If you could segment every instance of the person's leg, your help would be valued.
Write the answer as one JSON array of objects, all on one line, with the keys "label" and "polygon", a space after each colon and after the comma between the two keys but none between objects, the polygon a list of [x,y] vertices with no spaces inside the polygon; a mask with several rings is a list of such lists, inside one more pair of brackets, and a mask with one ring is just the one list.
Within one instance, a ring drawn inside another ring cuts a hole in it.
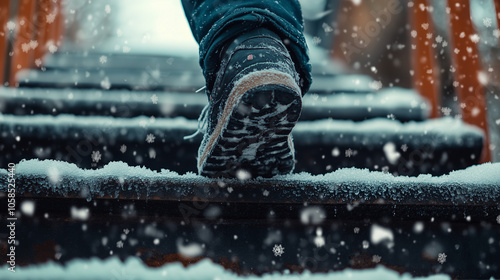
[{"label": "person's leg", "polygon": [[198,170],[201,175],[212,177],[234,177],[243,174],[248,174],[252,177],[269,177],[279,174],[287,174],[293,171],[295,163],[293,144],[291,132],[300,115],[302,104],[302,95],[306,93],[311,83],[310,68],[308,61],[307,48],[302,31],[302,19],[299,3],[295,0],[184,0],[183,5],[194,35],[200,46],[200,62],[206,81],[209,103],[200,116],[200,130],[204,135],[198,154]]},{"label": "person's leg", "polygon": [[220,64],[220,50],[236,37],[246,32],[262,27],[269,29],[279,35],[285,44],[294,62],[300,77],[300,85],[303,95],[307,92],[311,83],[310,67],[307,47],[303,32],[303,22],[300,5],[297,0],[182,0],[184,10],[194,36],[200,47],[200,63],[207,82],[207,86],[212,85],[215,78],[215,74]]}]

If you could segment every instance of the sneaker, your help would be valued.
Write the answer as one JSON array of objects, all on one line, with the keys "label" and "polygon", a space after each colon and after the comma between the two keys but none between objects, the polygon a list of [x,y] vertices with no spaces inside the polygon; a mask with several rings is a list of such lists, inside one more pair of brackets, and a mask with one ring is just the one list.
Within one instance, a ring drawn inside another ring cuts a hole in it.
[{"label": "sneaker", "polygon": [[275,175],[291,173],[294,169],[295,159],[291,132],[300,115],[302,106],[302,94],[298,83],[299,77],[289,53],[280,38],[274,33],[266,29],[259,29],[236,38],[222,53],[221,64],[212,87],[207,88],[209,103],[200,116],[200,130],[204,135],[198,154],[198,170],[200,175],[211,177],[236,177],[240,178],[270,177]]}]

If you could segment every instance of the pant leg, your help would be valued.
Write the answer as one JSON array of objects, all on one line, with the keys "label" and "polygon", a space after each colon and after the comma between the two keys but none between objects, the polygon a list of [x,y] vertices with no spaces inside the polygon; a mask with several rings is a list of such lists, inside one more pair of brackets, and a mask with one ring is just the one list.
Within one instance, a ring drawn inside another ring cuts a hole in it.
[{"label": "pant leg", "polygon": [[301,79],[300,84],[303,94],[309,89],[312,79],[307,46],[303,33],[303,22],[299,0],[182,0],[184,10],[194,36],[199,44],[200,62],[207,84],[212,84],[215,78],[215,73],[220,63],[220,50],[237,36],[247,31],[261,27],[268,28],[279,35],[287,47],[291,55]]}]

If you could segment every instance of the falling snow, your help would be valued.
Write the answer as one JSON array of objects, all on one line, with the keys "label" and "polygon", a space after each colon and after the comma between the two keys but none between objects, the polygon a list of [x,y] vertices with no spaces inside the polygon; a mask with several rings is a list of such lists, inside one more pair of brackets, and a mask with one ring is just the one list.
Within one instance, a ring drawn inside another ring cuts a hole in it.
[{"label": "falling snow", "polygon": [[500,216],[499,214],[496,218],[497,223],[500,224]]},{"label": "falling snow", "polygon": [[487,17],[483,19],[483,22],[484,26],[489,27],[493,26],[492,25],[492,19]]},{"label": "falling snow", "polygon": [[99,162],[101,160],[102,156],[100,152],[98,151],[93,151],[91,155],[92,161],[95,162]]},{"label": "falling snow", "polygon": [[55,20],[56,15],[55,13],[51,13],[47,15],[46,16],[46,22],[49,23],[49,24],[54,22]]},{"label": "falling snow", "polygon": [[111,88],[111,84],[109,78],[107,77],[105,77],[105,79],[101,81],[101,83],[100,84],[103,89],[109,89]]},{"label": "falling snow", "polygon": [[9,31],[13,31],[16,27],[16,24],[12,21],[8,21],[10,22],[7,22],[6,26]]},{"label": "falling snow", "polygon": [[146,142],[149,143],[153,143],[155,141],[155,137],[154,135],[150,133],[150,135],[149,133],[146,137]]},{"label": "falling snow", "polygon": [[103,64],[107,63],[108,59],[107,56],[103,55],[101,56],[100,56],[99,60],[101,64]]},{"label": "falling snow", "polygon": [[446,262],[447,255],[444,253],[440,253],[439,252],[438,257],[437,259],[439,263],[444,264],[442,263]]},{"label": "falling snow", "polygon": [[151,97],[151,101],[152,99],[153,104],[157,104],[158,102],[158,96],[155,94],[154,93]]},{"label": "falling snow", "polygon": [[446,107],[442,107],[441,110],[444,116],[448,116],[450,115],[452,110],[451,109],[451,108]]},{"label": "falling snow", "polygon": [[379,263],[381,260],[381,256],[377,255],[374,255],[372,258],[372,262],[377,263]]},{"label": "falling snow", "polygon": [[474,34],[470,36],[471,41],[475,43],[478,43],[480,40],[480,38],[478,34]]},{"label": "falling snow", "polygon": [[401,149],[404,153],[405,152],[408,150],[408,145],[407,144],[403,144],[401,147]]},{"label": "falling snow", "polygon": [[354,156],[357,154],[357,151],[353,150],[350,148],[346,150],[345,153],[345,157],[349,157]]},{"label": "falling snow", "polygon": [[123,153],[125,153],[127,149],[127,146],[123,144],[120,148],[120,151]]},{"label": "falling snow", "polygon": [[284,250],[285,248],[280,244],[275,244],[272,250],[275,256],[280,256],[284,254]]},{"label": "falling snow", "polygon": [[122,242],[121,240],[117,242],[116,245],[117,248],[123,248],[124,242],[123,244],[123,240]]}]

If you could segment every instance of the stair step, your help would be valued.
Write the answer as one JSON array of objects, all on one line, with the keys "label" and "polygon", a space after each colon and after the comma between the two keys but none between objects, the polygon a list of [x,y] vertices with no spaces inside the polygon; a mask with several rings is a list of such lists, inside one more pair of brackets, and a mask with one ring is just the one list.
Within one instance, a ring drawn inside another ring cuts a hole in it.
[{"label": "stair step", "polygon": [[[212,179],[193,174],[182,175],[170,170],[154,171],[145,167],[131,166],[123,162],[111,162],[99,169],[81,169],[77,165],[61,161],[32,159],[19,161],[14,168],[17,185],[16,192],[26,196],[41,198],[117,199],[173,201],[195,201],[199,198],[207,199],[215,203],[242,203],[283,204],[302,209],[304,203],[327,206],[352,204],[377,206],[375,205],[394,204],[410,207],[422,207],[420,213],[413,213],[414,217],[434,214],[438,217],[447,216],[439,211],[425,213],[425,207],[435,206],[440,207],[452,206],[463,207],[478,205],[496,209],[500,201],[500,163],[487,163],[452,172],[448,175],[438,176],[429,175],[416,177],[396,176],[378,171],[369,171],[365,169],[348,168],[335,171],[323,175],[299,174],[282,175],[267,179],[263,178],[243,180],[233,179]],[[7,193],[7,169],[0,169],[1,183],[0,190]],[[228,216],[254,215],[256,213],[223,213]],[[206,197],[201,196],[202,192]]]},{"label": "stair step", "polygon": [[[478,163],[483,143],[483,133],[478,129],[453,118],[444,118],[418,122],[402,123],[387,119],[375,119],[359,122],[335,120],[306,121],[298,123],[293,132],[297,159],[296,172],[309,172],[313,174],[321,174],[343,167],[355,167],[382,170],[396,174],[413,176],[424,173],[440,175]],[[0,115],[0,132],[2,137],[0,148],[2,164],[27,158],[58,159],[76,163],[83,168],[98,167],[111,161],[123,161],[159,170],[164,168],[183,173],[196,170],[195,159],[201,137],[183,141],[183,136],[192,134],[197,128],[197,121],[180,118],[171,119],[142,117],[130,118],[121,118],[65,115],[53,116],[42,115],[24,116]],[[99,153],[102,159],[92,161],[92,153]]]},{"label": "stair step", "polygon": [[[163,71],[148,69],[126,69],[108,69],[94,70],[76,69],[30,70],[26,70],[20,71],[16,77],[20,87],[43,88],[70,88],[115,89],[173,91],[193,92],[205,85],[205,81],[200,69],[195,71],[191,70],[175,69]],[[321,75],[313,76],[314,82],[311,86],[309,92],[318,94],[338,92],[348,93],[349,92],[371,92],[376,88],[373,83],[373,79],[368,76],[356,74],[329,76]]]},{"label": "stair step", "polygon": [[[145,69],[161,71],[161,72],[175,70],[200,71],[199,60],[199,56],[177,56],[173,55],[118,53],[90,52],[57,52],[55,53],[46,55],[43,60],[43,67],[48,70],[61,69],[97,70],[110,69],[132,69],[140,71]],[[336,63],[329,61],[327,56],[325,59],[320,61],[310,61],[313,65],[312,70],[313,75],[318,76],[334,76],[341,73],[341,68]]]},{"label": "stair step", "polygon": [[[25,115],[40,114],[49,114],[108,115],[118,117],[131,117],[145,115],[160,117],[174,117],[181,116],[192,119],[197,119],[204,106],[208,103],[205,94],[168,92],[111,90],[109,91],[97,90],[66,89],[14,88],[0,88],[0,110],[5,114]],[[390,116],[401,121],[418,121],[426,119],[429,114],[429,105],[419,94],[412,90],[400,88],[388,88],[372,93],[326,94],[322,95],[314,94],[305,95],[303,101],[304,105],[300,120],[310,120],[331,118],[336,119],[348,119],[358,121],[365,119]],[[155,95],[158,99],[157,104],[152,103]]]},{"label": "stair step", "polygon": [[[204,178],[193,174],[183,175],[167,171],[157,172],[141,167],[133,167],[121,162],[113,162],[98,170],[84,170],[64,162],[32,160],[19,162],[14,169],[16,184],[16,202],[20,209],[16,226],[16,238],[24,242],[16,250],[16,261],[25,265],[45,262],[60,252],[57,262],[63,264],[76,259],[95,257],[102,259],[112,255],[124,259],[135,255],[145,264],[156,267],[174,261],[193,263],[202,258],[209,258],[232,271],[245,274],[287,270],[300,272],[305,268],[312,272],[374,267],[378,263],[417,275],[434,274],[437,265],[454,268],[446,272],[453,278],[470,279],[488,279],[500,270],[496,262],[500,256],[500,244],[492,239],[500,234],[498,206],[500,202],[500,163],[475,166],[443,176],[397,177],[379,172],[355,169],[345,169],[319,176],[299,174],[254,180],[220,180]],[[0,191],[6,193],[10,171],[0,168]],[[273,247],[284,246],[284,255],[273,256]],[[198,249],[192,257],[179,255],[189,248]],[[444,263],[438,263],[438,253],[445,253],[448,257]],[[0,196],[0,203],[7,206],[7,196]],[[481,265],[469,259],[481,260]],[[484,241],[471,243],[471,239]]]}]

